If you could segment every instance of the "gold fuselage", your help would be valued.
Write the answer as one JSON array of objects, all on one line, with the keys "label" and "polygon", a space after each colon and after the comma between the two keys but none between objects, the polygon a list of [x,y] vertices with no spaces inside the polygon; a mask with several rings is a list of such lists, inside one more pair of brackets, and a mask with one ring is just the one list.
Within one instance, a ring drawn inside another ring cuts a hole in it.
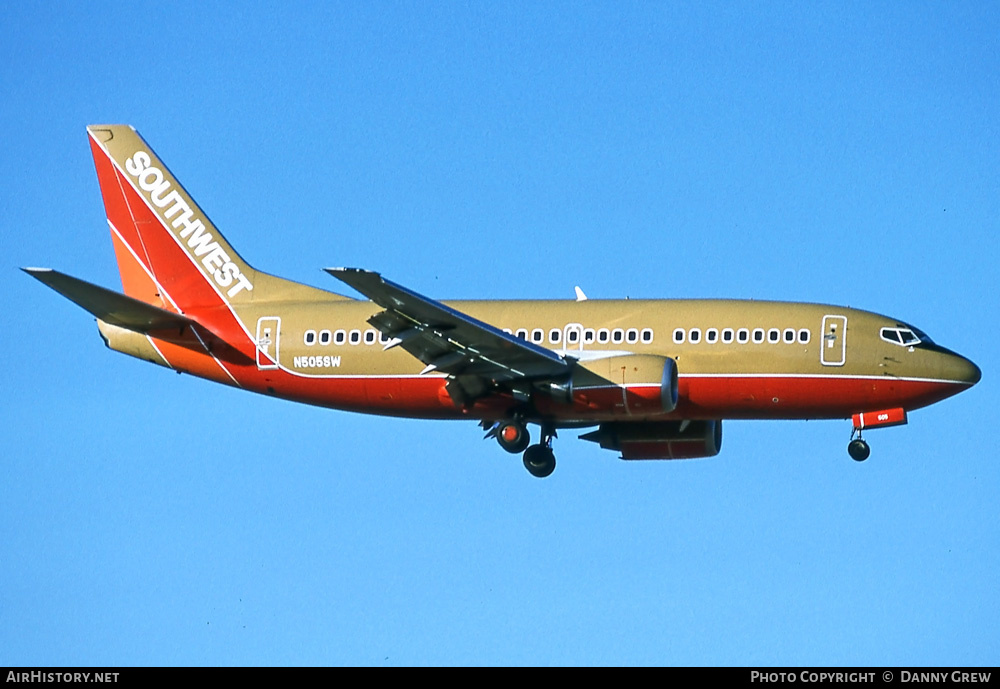
[{"label": "gold fuselage", "polygon": [[[880,329],[906,325],[900,321],[857,309],[804,303],[726,300],[655,300],[505,301],[446,301],[452,308],[572,358],[581,360],[624,353],[653,354],[674,359],[679,373],[680,401],[676,409],[662,418],[844,418],[856,412],[894,407],[912,410],[950,396],[979,380],[979,371],[969,360],[925,341],[914,348],[884,340]],[[191,367],[189,371],[218,381],[306,403],[372,413],[433,418],[496,418],[515,406],[512,400],[501,395],[462,409],[442,392],[446,377],[432,372],[421,375],[424,365],[399,347],[385,350],[385,339],[367,321],[382,308],[297,284],[294,296],[310,299],[279,299],[245,304],[233,309],[251,343],[260,339],[253,325],[273,324],[268,345],[278,367],[260,361],[225,362],[228,375],[218,366]],[[539,414],[573,424],[620,418],[621,409],[593,409],[594,405],[551,402],[539,404]],[[121,333],[125,352],[184,370],[159,354],[155,338],[140,338]]]}]

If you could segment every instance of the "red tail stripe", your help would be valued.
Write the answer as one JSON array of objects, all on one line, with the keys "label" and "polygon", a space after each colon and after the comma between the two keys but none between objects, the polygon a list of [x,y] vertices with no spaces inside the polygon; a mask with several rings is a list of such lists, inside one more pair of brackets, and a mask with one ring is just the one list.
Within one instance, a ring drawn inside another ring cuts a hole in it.
[{"label": "red tail stripe", "polygon": [[[149,207],[124,174],[97,143],[91,138],[91,144],[108,218],[120,233],[122,239],[146,266],[169,296],[185,314],[190,315],[247,356],[253,356],[256,348],[243,325],[179,243],[172,233]],[[131,281],[132,273],[119,262],[123,278]],[[148,292],[131,295],[148,301]]]}]

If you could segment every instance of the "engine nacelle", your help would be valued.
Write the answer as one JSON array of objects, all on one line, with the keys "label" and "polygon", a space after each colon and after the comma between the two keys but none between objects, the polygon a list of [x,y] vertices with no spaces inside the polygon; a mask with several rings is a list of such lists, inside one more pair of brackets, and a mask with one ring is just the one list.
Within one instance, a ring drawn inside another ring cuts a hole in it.
[{"label": "engine nacelle", "polygon": [[536,384],[536,389],[561,403],[570,404],[573,402],[573,380],[569,379],[561,383],[551,382]]},{"label": "engine nacelle", "polygon": [[699,421],[636,422],[630,423],[617,422],[601,424],[598,430],[584,435],[580,438],[599,443],[602,448],[620,451],[622,460],[680,459],[712,457],[720,453],[722,442],[722,420]]},{"label": "engine nacelle", "polygon": [[676,363],[673,359],[661,356],[633,354],[577,362],[571,382],[574,400],[583,403],[596,410],[604,410],[631,415],[644,414],[650,415],[668,413],[675,409],[678,401],[678,375]]}]

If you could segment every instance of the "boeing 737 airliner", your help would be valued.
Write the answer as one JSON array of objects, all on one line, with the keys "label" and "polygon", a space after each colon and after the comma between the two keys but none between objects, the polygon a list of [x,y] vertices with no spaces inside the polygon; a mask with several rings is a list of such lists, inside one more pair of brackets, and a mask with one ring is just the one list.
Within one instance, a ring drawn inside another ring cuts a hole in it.
[{"label": "boeing 737 airliner", "polygon": [[[973,362],[934,343],[925,333],[903,321],[845,307],[798,303],[721,300],[587,300],[578,287],[575,301],[436,301],[364,269],[331,268],[326,271],[367,298],[353,299],[259,272],[242,259],[135,130],[125,125],[96,125],[88,131],[124,295],[49,269],[23,269],[96,316],[99,330],[108,347],[175,370],[266,395],[343,410],[418,418],[475,420],[509,453],[523,453],[523,464],[535,477],[549,476],[556,466],[552,443],[558,429],[593,428],[581,437],[632,460],[710,457],[721,451],[722,419],[854,419],[848,453],[860,462],[870,455],[863,430],[906,423],[907,413],[961,392],[979,381],[981,373]],[[538,426],[539,442],[531,445],[529,423]]]}]

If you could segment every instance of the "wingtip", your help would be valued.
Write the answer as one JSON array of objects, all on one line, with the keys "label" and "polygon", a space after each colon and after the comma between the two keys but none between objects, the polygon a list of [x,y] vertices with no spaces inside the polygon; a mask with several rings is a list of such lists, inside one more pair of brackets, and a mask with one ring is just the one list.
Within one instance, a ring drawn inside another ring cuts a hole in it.
[{"label": "wingtip", "polygon": [[340,277],[340,276],[353,274],[360,275],[379,275],[377,272],[359,268],[341,267],[333,267],[329,268],[325,268],[322,270],[335,277]]}]

